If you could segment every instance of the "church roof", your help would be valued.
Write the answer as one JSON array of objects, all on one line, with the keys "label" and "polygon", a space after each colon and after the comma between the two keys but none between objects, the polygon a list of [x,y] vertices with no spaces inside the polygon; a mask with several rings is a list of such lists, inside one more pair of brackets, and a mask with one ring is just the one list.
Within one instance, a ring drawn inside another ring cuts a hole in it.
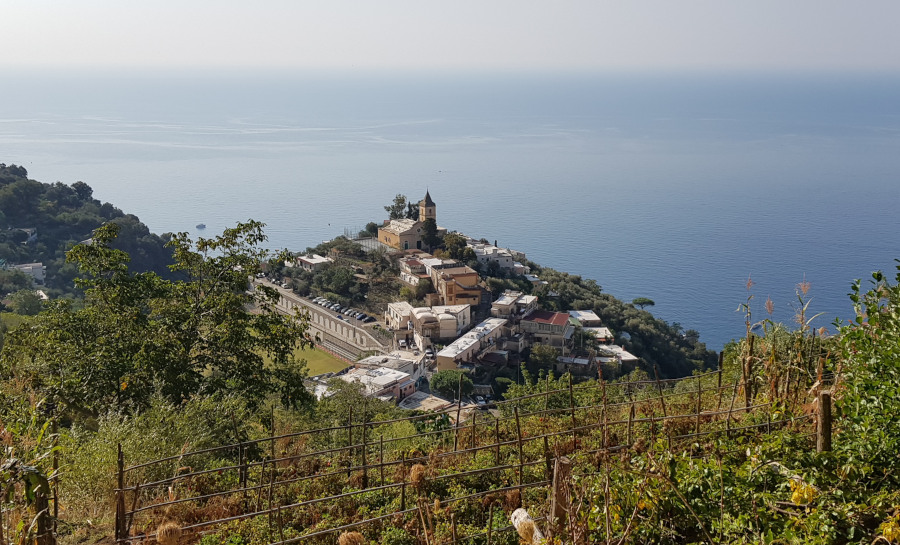
[{"label": "church roof", "polygon": [[404,218],[400,219],[391,220],[379,229],[383,230],[395,235],[400,236],[411,232],[420,223],[411,219]]},{"label": "church roof", "polygon": [[423,200],[424,205],[427,206],[435,206],[435,204],[430,195],[430,191],[426,190],[426,194],[424,199]]}]

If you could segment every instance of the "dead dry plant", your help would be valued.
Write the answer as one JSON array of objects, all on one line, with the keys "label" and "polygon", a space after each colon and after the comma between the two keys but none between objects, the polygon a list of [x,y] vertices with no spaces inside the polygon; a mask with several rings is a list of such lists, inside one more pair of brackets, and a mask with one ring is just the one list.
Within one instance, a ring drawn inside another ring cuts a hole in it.
[{"label": "dead dry plant", "polygon": [[366,545],[366,541],[364,537],[361,533],[357,532],[343,532],[338,538],[338,545]]},{"label": "dead dry plant", "polygon": [[157,537],[156,536],[157,542],[161,545],[177,545],[182,535],[182,530],[180,525],[173,521],[166,521],[159,526],[156,531]]},{"label": "dead dry plant", "polygon": [[415,487],[417,491],[422,492],[427,481],[426,476],[426,469],[424,465],[420,464],[414,464],[410,470],[409,477],[410,483]]}]

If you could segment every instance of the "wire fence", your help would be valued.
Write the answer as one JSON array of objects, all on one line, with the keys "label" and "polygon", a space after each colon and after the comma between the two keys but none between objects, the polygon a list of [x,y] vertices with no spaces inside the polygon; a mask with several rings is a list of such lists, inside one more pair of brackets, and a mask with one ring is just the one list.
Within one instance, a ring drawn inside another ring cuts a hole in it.
[{"label": "wire fence", "polygon": [[[353,528],[414,523],[427,534],[431,509],[422,505],[424,497],[437,497],[444,506],[482,499],[493,507],[499,493],[537,494],[551,482],[555,458],[566,455],[588,456],[626,451],[663,439],[671,450],[703,447],[704,438],[764,433],[785,427],[808,428],[813,415],[781,413],[773,420],[772,399],[752,404],[750,396],[739,395],[746,386],[739,378],[723,385],[721,371],[681,379],[567,386],[538,392],[496,403],[492,412],[459,405],[445,411],[381,421],[369,420],[364,408],[355,415],[351,406],[345,425],[300,431],[194,451],[128,466],[120,446],[116,496],[116,540],[123,544],[157,538],[157,529],[163,521],[178,519],[181,532],[204,533],[230,523],[251,519],[266,520],[277,544],[319,541],[336,532]],[[454,539],[465,540],[475,536],[457,531],[454,523]],[[493,526],[493,515],[486,521],[482,512],[473,518]],[[506,530],[487,528],[477,535]],[[297,535],[283,536],[286,525]],[[457,496],[459,489],[476,492]]]}]

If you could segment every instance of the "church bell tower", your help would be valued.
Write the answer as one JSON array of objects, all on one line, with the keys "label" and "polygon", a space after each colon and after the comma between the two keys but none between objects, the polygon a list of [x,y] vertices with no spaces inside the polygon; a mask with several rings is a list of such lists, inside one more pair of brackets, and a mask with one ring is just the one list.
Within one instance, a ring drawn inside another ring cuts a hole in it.
[{"label": "church bell tower", "polygon": [[419,202],[419,221],[424,221],[429,218],[436,220],[436,206],[430,195],[429,191],[426,191],[425,198]]}]

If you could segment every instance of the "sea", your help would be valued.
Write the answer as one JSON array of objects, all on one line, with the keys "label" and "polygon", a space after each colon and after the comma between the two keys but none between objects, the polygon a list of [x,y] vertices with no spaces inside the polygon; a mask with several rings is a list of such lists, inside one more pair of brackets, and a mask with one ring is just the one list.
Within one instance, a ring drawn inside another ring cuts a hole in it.
[{"label": "sea", "polygon": [[[742,304],[749,302],[753,322],[767,318],[791,324],[801,304],[807,303],[813,326],[834,330],[833,322],[854,316],[848,294],[854,278],[868,283],[875,269],[893,273],[900,246],[900,75],[851,73],[443,73],[6,71],[0,89],[0,162],[20,164],[39,182],[88,182],[97,198],[136,215],[156,233],[183,231],[207,237],[248,218],[266,222],[269,247],[299,251],[386,218],[384,207],[399,193],[416,202],[429,191],[437,205],[438,225],[523,252],[536,263],[596,280],[606,292],[624,300],[650,297],[654,316],[700,332],[700,339],[716,351],[745,332]],[[810,289],[800,302],[798,285],[805,281]],[[775,305],[771,317],[764,308],[767,298]]]}]

